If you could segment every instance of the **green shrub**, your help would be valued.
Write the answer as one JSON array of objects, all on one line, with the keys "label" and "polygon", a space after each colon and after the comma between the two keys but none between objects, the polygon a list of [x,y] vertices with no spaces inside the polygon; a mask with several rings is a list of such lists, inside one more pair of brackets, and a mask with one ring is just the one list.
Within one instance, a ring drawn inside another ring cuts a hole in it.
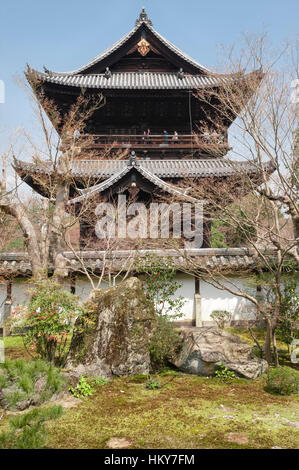
[{"label": "green shrub", "polygon": [[222,364],[220,364],[218,369],[216,370],[215,374],[216,378],[217,378],[225,382],[229,382],[230,381],[236,377],[235,372],[230,370]]},{"label": "green shrub", "polygon": [[63,411],[61,406],[51,406],[53,407],[41,408],[36,408],[31,411],[24,414],[13,417],[9,421],[10,430],[7,432],[2,432],[0,435],[0,449],[39,449],[43,447],[47,436],[45,425],[45,421],[56,419],[61,416]]},{"label": "green shrub", "polygon": [[108,379],[102,378],[104,377],[98,377],[96,376],[92,378],[93,381],[95,385],[102,386],[106,385],[108,383]]},{"label": "green shrub", "polygon": [[[33,397],[40,404],[51,398],[53,394],[58,392],[63,389],[66,381],[65,376],[61,373],[60,369],[53,366],[53,365],[41,360],[28,360],[19,359],[15,360],[6,360],[0,367],[0,388],[7,388],[4,400],[8,409],[17,407],[19,402]],[[44,385],[39,392],[39,397],[35,390],[35,385],[38,379],[44,379]]]},{"label": "green shrub", "polygon": [[230,312],[223,310],[214,310],[210,315],[210,316],[215,323],[216,323],[219,328],[224,329],[226,323],[231,321],[231,316],[232,316]]},{"label": "green shrub", "polygon": [[175,354],[179,349],[181,345],[181,339],[179,334],[172,321],[182,316],[182,309],[186,300],[181,296],[176,295],[177,290],[183,285],[176,280],[177,268],[170,257],[163,258],[150,254],[137,261],[136,266],[136,272],[139,273],[143,281],[142,286],[146,296],[153,302],[157,316],[156,324],[152,335],[150,344],[151,366],[153,370],[160,370]]},{"label": "green shrub", "polygon": [[7,379],[5,375],[0,373],[0,391],[3,388],[5,388],[7,384]]},{"label": "green shrub", "polygon": [[34,383],[32,378],[29,374],[25,372],[20,378],[19,381],[19,386],[25,393],[29,394],[33,392],[34,388]]},{"label": "green shrub", "polygon": [[182,308],[186,300],[181,296],[176,296],[175,293],[182,285],[182,283],[176,280],[177,267],[175,266],[173,260],[169,257],[163,258],[150,254],[137,261],[136,266],[136,272],[140,274],[143,281],[142,286],[146,296],[153,302],[157,314],[163,316],[169,316],[173,319],[179,318],[182,314]]},{"label": "green shrub", "polygon": [[299,296],[297,290],[297,285],[296,280],[289,279],[284,282],[283,288],[283,293],[281,301],[281,307],[278,325],[278,329],[277,327],[276,330],[277,337],[287,345],[289,350],[291,344],[293,340],[299,338],[298,320],[299,314]]},{"label": "green shrub", "polygon": [[153,379],[149,380],[146,384],[146,388],[151,390],[156,389],[160,389],[161,387],[161,385],[159,381],[158,380],[154,380]]},{"label": "green shrub", "polygon": [[150,346],[151,364],[152,368],[158,370],[162,368],[179,350],[181,346],[182,342],[179,332],[175,327],[170,319],[166,316],[157,316],[157,323],[152,335],[150,342]]},{"label": "green shrub", "polygon": [[79,380],[78,384],[74,387],[69,387],[69,391],[77,398],[82,398],[87,397],[94,394],[94,390],[88,382],[87,378],[83,375]]},{"label": "green shrub", "polygon": [[76,318],[82,313],[82,309],[78,302],[78,297],[72,294],[50,279],[35,282],[35,287],[31,291],[31,301],[26,305],[16,307],[12,313],[11,328],[23,328],[25,333],[23,337],[25,347],[32,357],[39,357],[53,363],[58,366],[64,366],[69,350],[70,342]]},{"label": "green shrub", "polygon": [[265,388],[267,392],[283,395],[288,395],[295,394],[299,392],[299,373],[292,369],[285,367],[280,366],[269,371],[267,375],[267,382]]}]

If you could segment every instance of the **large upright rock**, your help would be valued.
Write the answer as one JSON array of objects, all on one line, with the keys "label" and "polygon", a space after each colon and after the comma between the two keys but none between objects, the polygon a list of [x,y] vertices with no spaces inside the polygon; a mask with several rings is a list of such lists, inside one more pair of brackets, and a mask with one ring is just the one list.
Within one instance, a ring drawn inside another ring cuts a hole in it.
[{"label": "large upright rock", "polygon": [[176,358],[172,362],[175,366],[184,371],[189,373],[206,376],[214,375],[216,369],[221,364],[236,372],[236,374],[247,378],[253,379],[267,371],[268,365],[266,361],[259,359],[252,354],[252,348],[241,340],[238,336],[214,327],[204,327],[200,328],[192,328],[182,330],[182,335],[183,343],[182,348]]},{"label": "large upright rock", "polygon": [[146,297],[143,291],[141,283],[137,278],[132,277],[114,287],[93,291],[90,300],[87,304],[88,312],[76,321],[76,331],[72,340],[68,365],[77,376],[86,373],[90,375],[108,377],[149,373],[150,359],[149,346],[151,334],[155,323],[155,312],[153,304]]}]

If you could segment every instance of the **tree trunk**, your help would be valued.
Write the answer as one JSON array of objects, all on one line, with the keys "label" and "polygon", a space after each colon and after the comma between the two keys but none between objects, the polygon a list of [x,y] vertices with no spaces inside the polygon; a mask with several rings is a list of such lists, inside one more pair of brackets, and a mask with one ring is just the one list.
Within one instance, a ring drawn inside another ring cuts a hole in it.
[{"label": "tree trunk", "polygon": [[68,275],[67,263],[67,259],[63,255],[63,243],[65,227],[64,221],[66,204],[68,200],[69,190],[69,184],[67,181],[63,181],[59,187],[58,185],[55,204],[52,223],[53,223],[51,237],[50,251],[54,266],[54,277],[57,283],[63,284],[64,280]]},{"label": "tree trunk", "polygon": [[4,212],[15,217],[20,225],[24,235],[25,243],[30,261],[32,269],[32,275],[34,279],[42,279],[46,275],[44,271],[45,267],[42,262],[38,238],[34,227],[27,214],[26,210],[21,203],[17,204],[18,203],[4,201],[0,203],[0,207],[4,210]]},{"label": "tree trunk", "polygon": [[266,321],[266,325],[267,329],[266,332],[265,351],[265,358],[269,365],[271,364],[272,360],[271,346],[272,338],[272,329],[271,320],[268,318]]},{"label": "tree trunk", "polygon": [[272,339],[273,349],[274,355],[275,367],[278,367],[279,365],[279,360],[277,347],[275,331],[275,328],[272,328]]}]

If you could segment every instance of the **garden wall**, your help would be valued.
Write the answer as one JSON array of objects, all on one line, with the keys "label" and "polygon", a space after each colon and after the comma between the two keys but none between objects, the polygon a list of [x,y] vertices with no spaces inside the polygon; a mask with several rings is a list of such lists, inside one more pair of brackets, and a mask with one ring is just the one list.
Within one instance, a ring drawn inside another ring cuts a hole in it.
[{"label": "garden wall", "polygon": [[[200,281],[197,290],[197,304],[196,308],[200,310],[200,316],[203,327],[213,323],[210,316],[213,310],[226,310],[232,313],[232,319],[234,324],[242,324],[242,322],[254,319],[254,308],[249,302],[224,290],[217,289],[204,281]],[[181,273],[177,273],[176,279],[183,285],[178,290],[175,295],[184,297],[185,302],[182,311],[182,316],[178,321],[183,325],[190,326],[196,324],[196,313],[194,297],[196,292],[195,281],[193,276]],[[12,308],[19,304],[24,303],[28,297],[27,291],[29,286],[27,280],[23,278],[17,278],[12,281],[11,292]],[[86,277],[76,277],[75,290],[76,294],[83,300],[87,298],[91,290],[91,285],[89,281]],[[246,279],[234,278],[232,281],[242,289],[253,295],[255,294],[255,288],[248,285]],[[6,297],[6,283],[0,284],[0,313],[3,313],[3,307]],[[70,283],[67,279],[65,287],[70,288]],[[118,278],[116,283],[120,282],[122,278]]]}]

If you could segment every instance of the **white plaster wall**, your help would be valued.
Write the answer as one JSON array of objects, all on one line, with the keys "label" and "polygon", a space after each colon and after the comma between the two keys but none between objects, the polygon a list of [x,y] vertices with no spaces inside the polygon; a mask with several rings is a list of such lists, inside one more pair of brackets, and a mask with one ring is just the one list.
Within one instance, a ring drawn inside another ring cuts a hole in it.
[{"label": "white plaster wall", "polygon": [[80,297],[80,300],[85,301],[89,294],[91,290],[91,285],[90,281],[87,278],[81,277],[80,278],[76,278],[75,293],[77,295]]},{"label": "white plaster wall", "polygon": [[7,288],[7,284],[5,283],[0,283],[0,312],[2,307],[3,309],[3,305],[6,299]]},{"label": "white plaster wall", "polygon": [[0,283],[0,324],[1,326],[2,321],[1,319],[2,315],[4,312],[4,303],[6,299],[7,286],[6,283]]},{"label": "white plaster wall", "polygon": [[195,282],[193,276],[182,273],[177,273],[175,280],[181,283],[182,285],[175,293],[174,297],[182,296],[184,298],[185,302],[182,309],[182,317],[178,318],[178,320],[192,320],[194,316],[194,304]]},{"label": "white plaster wall", "polygon": [[[203,281],[200,281],[200,292],[202,304],[201,303],[202,313],[202,321],[211,321],[210,314],[215,310],[225,310],[232,313],[232,320],[247,320],[255,318],[254,313],[255,309],[252,303],[243,298],[234,295],[224,290],[218,289]],[[255,294],[255,288],[249,286],[245,279],[235,278],[233,281],[236,286],[254,296]]]},{"label": "white plaster wall", "polygon": [[12,308],[16,307],[18,305],[26,303],[28,300],[28,291],[30,288],[30,284],[29,286],[27,279],[23,279],[19,278],[21,279],[14,279],[12,283]]},{"label": "white plaster wall", "polygon": [[[200,290],[202,310],[202,321],[211,321],[210,315],[213,310],[225,310],[229,311],[233,314],[232,319],[235,320],[254,319],[254,308],[251,303],[240,297],[235,296],[226,291],[218,289],[204,281],[200,281]],[[182,316],[178,320],[190,320],[194,319],[194,302],[195,284],[194,277],[190,275],[179,273],[176,278],[182,285],[175,294],[176,297],[181,295],[186,300],[182,309]],[[15,279],[12,284],[12,306],[14,307],[19,304],[22,304],[28,300],[27,292],[29,287],[28,282],[24,279]],[[76,293],[83,302],[87,298],[91,290],[91,285],[88,279],[82,276],[76,279]],[[234,283],[243,289],[246,288],[247,292],[255,295],[255,288],[248,286],[245,279],[234,279]],[[6,283],[0,283],[0,314],[3,310],[3,303],[6,298]],[[117,278],[117,283],[121,281],[121,278]],[[69,287],[69,282],[65,287]],[[106,287],[103,283],[102,287]]]},{"label": "white plaster wall", "polygon": [[[91,283],[88,278],[81,276],[83,277],[80,277],[76,278],[76,287],[75,294],[79,296],[81,301],[85,301],[87,298],[89,294],[92,289],[92,287]],[[105,288],[108,287],[108,284],[104,282],[101,283],[101,288]],[[121,278],[117,278],[116,281],[117,285],[120,281],[121,283]],[[94,279],[95,286],[97,283],[98,279]]]},{"label": "white plaster wall", "polygon": [[[185,274],[177,274],[176,280],[182,284],[181,288],[178,289],[174,296],[174,297],[178,297],[181,295],[185,300],[185,302],[182,311],[183,316],[178,319],[180,320],[193,319],[194,299],[194,278]],[[91,285],[88,279],[81,277],[76,279],[76,293],[81,299],[83,301],[87,298],[91,290]],[[121,277],[116,278],[116,285],[121,281]],[[107,287],[103,282],[102,288]]]},{"label": "white plaster wall", "polygon": [[89,294],[91,289],[91,285],[88,279],[81,277],[76,279],[75,292],[75,294],[79,296],[82,301],[86,300]]}]

